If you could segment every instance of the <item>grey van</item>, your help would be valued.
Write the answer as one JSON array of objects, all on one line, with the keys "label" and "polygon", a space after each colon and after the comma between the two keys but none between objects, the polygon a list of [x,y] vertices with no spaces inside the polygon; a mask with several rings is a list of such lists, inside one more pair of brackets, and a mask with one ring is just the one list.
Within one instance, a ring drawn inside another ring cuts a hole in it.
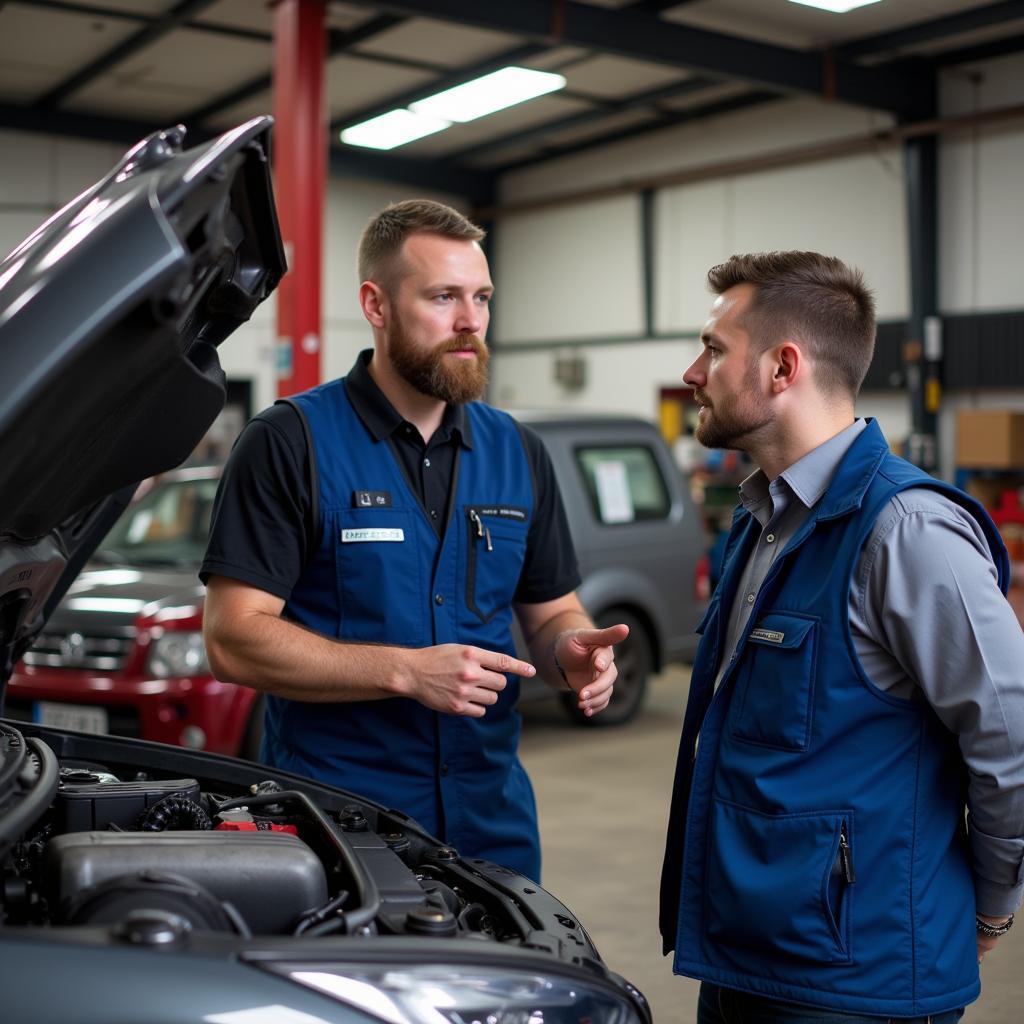
[{"label": "grey van", "polygon": [[[588,718],[578,713],[571,694],[562,696],[566,709],[579,723],[594,727],[622,724],[634,717],[643,705],[649,676],[671,663],[691,661],[696,645],[695,628],[704,608],[696,578],[707,546],[703,526],[682,474],[656,425],[639,417],[597,413],[561,413],[517,410],[514,415],[540,435],[550,454],[562,492],[579,561],[582,580],[578,595],[598,626],[624,622],[630,626],[630,637],[616,650],[619,675],[611,705],[599,715]],[[524,701],[539,695],[542,684],[524,686]]]}]

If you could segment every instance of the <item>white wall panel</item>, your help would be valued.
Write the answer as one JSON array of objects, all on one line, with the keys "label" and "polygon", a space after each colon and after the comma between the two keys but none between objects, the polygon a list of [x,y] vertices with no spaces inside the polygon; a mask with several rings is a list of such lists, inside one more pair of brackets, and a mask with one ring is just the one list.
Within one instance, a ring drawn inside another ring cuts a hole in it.
[{"label": "white wall panel", "polygon": [[3,201],[0,199],[0,261],[4,258],[26,238],[40,226],[50,215],[46,209],[41,208],[36,212],[8,211],[3,209]]},{"label": "white wall panel", "polygon": [[[0,203],[30,203],[51,204],[58,200],[54,188],[54,141],[47,136],[4,130],[0,130]],[[62,198],[71,198],[72,193]]]},{"label": "white wall panel", "polygon": [[496,230],[496,331],[503,345],[524,341],[637,334],[643,332],[643,302],[639,199],[635,195],[503,217]]},{"label": "white wall panel", "polygon": [[942,142],[940,169],[942,188],[940,208],[940,294],[942,311],[950,313],[1021,308],[1024,303],[1024,291],[1019,252],[1024,230],[1024,130],[988,130],[973,136],[958,136]]},{"label": "white wall panel", "polygon": [[[1019,121],[945,136],[940,143],[940,213],[939,217],[940,299],[941,310],[947,313],[1017,309],[1024,305],[1019,249],[1024,230],[1024,125]],[[952,69],[941,79],[941,110],[947,117],[1024,103],[1024,55],[1014,55],[967,68]]]},{"label": "white wall panel", "polygon": [[834,255],[863,270],[870,287],[874,290],[880,319],[904,318],[909,311],[906,237],[901,155],[898,149],[886,149],[877,156],[855,157],[736,178],[733,221],[735,251],[751,252],[775,249],[809,249]]},{"label": "white wall panel", "polygon": [[569,195],[587,188],[708,165],[717,161],[743,158],[836,139],[862,136],[892,124],[890,116],[840,104],[794,98],[647,134],[599,149],[594,149],[506,174],[501,181],[501,201],[510,202],[551,195]]},{"label": "white wall panel", "polygon": [[735,252],[735,230],[733,218],[734,187],[732,179],[664,190],[656,195],[655,266],[655,327],[658,332],[698,330],[704,323],[712,299],[706,287],[706,275],[709,268]]},{"label": "white wall panel", "polygon": [[75,197],[110,171],[120,160],[130,147],[111,144],[101,144],[66,138],[54,139],[54,168],[53,179],[56,196],[61,204]]},{"label": "white wall panel", "polygon": [[880,319],[903,318],[908,312],[907,258],[902,179],[902,156],[897,149],[889,149],[878,155],[843,159],[664,190],[657,201],[657,277],[655,287],[658,331],[694,331],[703,324],[711,299],[704,283],[709,268],[734,253],[806,248],[834,255],[863,270],[875,294]]},{"label": "white wall panel", "polygon": [[554,365],[560,349],[518,351],[502,349],[495,353],[492,365],[490,400],[505,408],[550,408],[631,413],[653,419],[657,418],[660,387],[682,387],[682,374],[699,352],[700,344],[690,338],[676,341],[639,342],[575,347],[560,351],[580,355],[586,363],[584,387],[578,391],[566,391],[554,379]]}]

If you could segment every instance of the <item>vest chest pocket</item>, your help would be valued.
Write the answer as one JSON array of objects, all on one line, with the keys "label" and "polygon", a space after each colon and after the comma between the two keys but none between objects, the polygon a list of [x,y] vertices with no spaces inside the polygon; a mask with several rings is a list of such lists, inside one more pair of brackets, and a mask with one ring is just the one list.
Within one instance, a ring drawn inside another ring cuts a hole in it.
[{"label": "vest chest pocket", "polygon": [[736,674],[731,733],[736,738],[760,745],[797,751],[806,750],[810,740],[817,662],[817,634],[820,623],[817,618],[796,613],[769,612],[762,617],[750,631]]},{"label": "vest chest pocket", "polygon": [[467,506],[463,509],[466,550],[466,568],[465,597],[467,608],[482,622],[487,623],[497,614],[511,605],[525,558],[528,523],[525,509],[490,506]]},{"label": "vest chest pocket", "polygon": [[429,583],[422,571],[423,554],[420,550],[412,511],[400,508],[346,509],[331,517],[328,524],[335,532],[335,558],[340,606],[339,637],[412,646],[422,646],[430,642],[424,609]]}]

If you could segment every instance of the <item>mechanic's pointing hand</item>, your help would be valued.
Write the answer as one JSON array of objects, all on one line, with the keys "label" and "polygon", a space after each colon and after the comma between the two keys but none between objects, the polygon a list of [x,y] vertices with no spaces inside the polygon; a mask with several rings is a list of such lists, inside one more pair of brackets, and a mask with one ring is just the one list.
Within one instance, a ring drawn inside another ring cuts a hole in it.
[{"label": "mechanic's pointing hand", "polygon": [[628,636],[629,627],[623,623],[603,628],[580,629],[563,632],[556,639],[554,647],[555,660],[569,687],[578,694],[578,708],[588,717],[598,713],[606,708],[611,698],[617,671],[614,660],[613,644],[620,643]]},{"label": "mechanic's pointing hand", "polygon": [[433,710],[472,717],[483,717],[488,707],[497,703],[499,693],[507,686],[506,673],[530,677],[536,674],[535,667],[501,652],[493,652],[481,648],[456,644],[444,644],[415,651],[414,679],[408,695]]}]

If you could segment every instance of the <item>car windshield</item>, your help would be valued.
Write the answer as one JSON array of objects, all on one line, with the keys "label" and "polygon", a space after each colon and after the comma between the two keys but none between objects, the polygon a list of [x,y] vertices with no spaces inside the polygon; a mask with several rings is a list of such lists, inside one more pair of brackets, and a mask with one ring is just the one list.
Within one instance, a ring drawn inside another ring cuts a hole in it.
[{"label": "car windshield", "polygon": [[126,510],[94,554],[93,560],[109,564],[198,566],[204,554],[212,508],[218,482],[216,478],[159,480]]}]

